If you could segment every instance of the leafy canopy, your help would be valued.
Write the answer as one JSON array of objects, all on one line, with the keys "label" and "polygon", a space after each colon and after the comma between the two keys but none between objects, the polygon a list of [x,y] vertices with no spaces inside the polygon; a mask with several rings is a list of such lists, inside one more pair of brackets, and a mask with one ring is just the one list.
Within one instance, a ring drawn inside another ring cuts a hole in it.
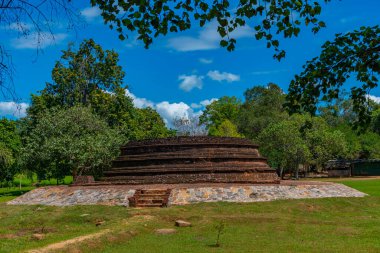
[{"label": "leafy canopy", "polygon": [[21,141],[15,121],[2,118],[4,119],[0,119],[0,183],[4,181],[11,181],[17,170],[16,158],[18,157],[21,146]]},{"label": "leafy canopy", "polygon": [[241,105],[241,101],[235,97],[225,96],[211,103],[212,104],[207,105],[205,109],[200,117],[200,124],[205,124],[210,136],[216,135],[221,124],[227,120],[232,123],[236,122],[239,112]]},{"label": "leafy canopy", "polygon": [[238,115],[237,120],[238,129],[247,137],[253,139],[257,137],[264,128],[268,127],[272,123],[276,123],[287,118],[288,114],[284,108],[283,105],[286,96],[279,86],[273,83],[270,83],[266,86],[255,86],[249,89],[244,92],[245,100]]},{"label": "leafy canopy", "polygon": [[341,87],[347,82],[354,78],[361,86],[352,86],[350,95],[353,105],[353,110],[357,115],[355,122],[353,122],[355,129],[361,128],[365,129],[370,125],[371,119],[371,108],[369,100],[367,96],[370,90],[378,87],[378,80],[380,72],[380,26],[375,26],[371,27],[362,27],[358,30],[353,31],[345,34],[337,34],[333,41],[327,41],[322,47],[322,51],[319,57],[316,57],[309,61],[303,66],[304,70],[292,80],[289,89],[286,105],[291,113],[305,111],[315,115],[319,101],[330,101],[338,98],[341,92]]},{"label": "leafy canopy", "polygon": [[38,118],[36,125],[24,139],[25,144],[22,149],[21,156],[21,161],[25,168],[33,168],[41,178],[51,177],[62,178],[66,175],[88,173],[95,175],[101,174],[102,170],[108,168],[112,160],[118,152],[122,141],[117,130],[110,128],[107,123],[98,116],[92,113],[91,108],[80,106],[75,106],[68,109],[63,109],[53,108],[44,112],[42,116]]},{"label": "leafy canopy", "polygon": [[[262,153],[269,158],[269,161],[272,166],[278,168],[288,168],[293,170],[297,170],[299,164],[307,164],[319,169],[326,162],[331,159],[335,159],[343,157],[347,154],[347,143],[344,135],[340,130],[335,130],[328,126],[325,120],[320,117],[312,117],[305,115],[294,115],[288,119],[270,125],[259,134],[258,139]],[[310,126],[302,131],[299,130],[306,125]]]},{"label": "leafy canopy", "polygon": [[110,127],[121,129],[121,137],[124,141],[148,138],[165,137],[172,134],[166,127],[160,116],[152,109],[143,109],[135,108],[131,98],[126,96],[125,87],[123,87],[123,80],[125,73],[119,63],[119,57],[117,53],[112,50],[105,50],[93,40],[89,39],[82,42],[77,49],[70,43],[68,50],[63,50],[60,60],[56,62],[55,66],[52,72],[53,83],[47,83],[45,89],[42,90],[40,95],[32,95],[32,104],[28,111],[28,116],[32,121],[44,114],[45,110],[56,107],[67,108],[73,107],[78,105],[91,107],[92,111],[106,121]]},{"label": "leafy canopy", "polygon": [[273,46],[275,50],[275,58],[280,59],[285,56],[285,51],[280,49],[278,35],[282,35],[286,38],[299,35],[301,24],[311,25],[314,33],[318,32],[326,24],[318,19],[322,9],[320,2],[330,2],[330,0],[317,1],[285,0],[276,1],[270,0],[246,0],[232,1],[228,0],[216,1],[192,0],[160,0],[156,1],[140,0],[127,1],[123,0],[116,1],[98,0],[91,0],[91,4],[100,8],[104,21],[111,29],[115,28],[121,40],[128,38],[128,32],[138,32],[137,39],[142,41],[147,49],[156,37],[190,29],[193,23],[198,23],[202,27],[213,20],[217,21],[217,31],[221,37],[220,45],[230,51],[234,50],[236,42],[233,32],[240,27],[247,25],[253,26],[255,31],[251,34],[258,40],[266,40],[268,49]]}]

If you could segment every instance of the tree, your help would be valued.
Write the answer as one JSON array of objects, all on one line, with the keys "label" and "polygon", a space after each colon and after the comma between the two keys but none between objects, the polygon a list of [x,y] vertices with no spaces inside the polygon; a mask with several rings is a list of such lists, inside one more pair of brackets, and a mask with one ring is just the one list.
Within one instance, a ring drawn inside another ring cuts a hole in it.
[{"label": "tree", "polygon": [[50,103],[49,108],[55,105],[66,106],[73,106],[78,104],[87,105],[91,103],[92,95],[97,91],[112,93],[117,92],[122,86],[123,79],[125,74],[121,66],[118,65],[119,58],[117,53],[112,50],[103,50],[101,46],[97,44],[91,39],[82,42],[76,51],[70,43],[68,50],[62,51],[61,61],[57,61],[52,71],[52,75],[53,83],[47,83],[46,88],[42,91],[42,95],[49,97],[45,100]]},{"label": "tree", "polygon": [[380,135],[380,109],[377,109],[377,110],[373,112],[372,117],[372,131]]},{"label": "tree", "polygon": [[156,110],[149,107],[147,108],[141,108],[143,109],[136,108],[134,117],[131,122],[127,122],[120,127],[122,133],[130,131],[129,138],[131,140],[136,140],[149,139],[162,138],[176,135],[174,131],[167,128],[163,120]]},{"label": "tree", "polygon": [[304,130],[301,134],[303,137],[309,149],[311,155],[308,164],[318,171],[322,170],[323,166],[328,160],[335,159],[341,159],[347,155],[347,142],[344,135],[341,131],[332,129],[326,122],[323,118],[319,117],[310,117],[302,115],[304,116],[297,117],[299,121],[299,127],[309,124],[309,127]]},{"label": "tree", "polygon": [[16,160],[18,156],[21,145],[21,141],[20,136],[17,129],[15,121],[10,120],[3,118],[5,119],[0,119],[0,184],[4,181],[11,182],[13,178],[17,171],[17,167]]},{"label": "tree", "polygon": [[225,96],[207,105],[205,109],[200,117],[200,123],[205,124],[208,131],[209,135],[215,135],[217,129],[225,120],[229,120],[231,123],[236,122],[241,105],[241,101],[235,97]]},{"label": "tree", "polygon": [[272,124],[263,130],[257,138],[260,144],[260,150],[264,156],[268,157],[269,161],[268,161],[271,166],[279,169],[281,178],[283,178],[284,172],[287,170],[291,172],[298,171],[299,164],[304,164],[310,159],[311,155],[309,150],[299,131],[299,125],[294,121],[287,120],[274,124]]},{"label": "tree", "polygon": [[0,143],[0,183],[1,185],[4,181],[8,182],[12,181],[15,173],[13,167],[15,160],[13,156],[12,151],[8,148],[2,143]]},{"label": "tree", "polygon": [[263,39],[267,41],[267,48],[274,47],[276,53],[274,57],[281,60],[285,55],[285,51],[279,49],[279,44],[278,35],[282,34],[286,39],[299,34],[302,23],[312,26],[312,31],[315,33],[325,26],[324,22],[318,19],[322,9],[319,2],[329,2],[330,0],[308,2],[304,2],[297,0],[290,0],[274,1],[270,0],[256,1],[241,0],[236,2],[227,0],[219,1],[207,1],[203,0],[185,1],[173,1],[168,0],[158,1],[132,1],[120,0],[116,2],[103,0],[91,0],[92,5],[100,8],[105,23],[109,25],[111,29],[115,28],[118,33],[121,40],[128,38],[128,32],[138,32],[137,39],[143,41],[147,49],[156,37],[190,29],[193,23],[198,22],[201,27],[215,20],[217,23],[217,30],[221,38],[220,45],[230,51],[235,48],[236,40],[233,32],[240,27],[247,25],[248,23],[252,24],[255,30],[253,34],[257,40]]},{"label": "tree", "polygon": [[35,171],[40,179],[48,177],[52,177],[60,179],[67,175],[71,175],[91,174],[97,176],[101,175],[102,171],[110,167],[112,161],[118,153],[122,141],[117,130],[110,128],[107,123],[98,116],[92,113],[91,109],[87,107],[77,106],[66,109],[61,109],[53,108],[47,111],[38,118],[36,125],[27,136],[24,137],[24,145],[21,151],[21,163],[25,169],[31,169]]},{"label": "tree", "polygon": [[213,136],[230,137],[236,137],[240,138],[244,137],[238,132],[237,126],[230,121],[231,120],[225,119],[213,132]]},{"label": "tree", "polygon": [[332,101],[318,107],[318,115],[325,119],[328,124],[333,127],[337,127],[341,125],[352,125],[354,122],[357,116],[355,112],[353,112],[353,103],[351,99],[347,99],[344,97],[340,97],[332,100]]},{"label": "tree", "polygon": [[290,171],[294,171],[298,179],[298,169],[299,164],[303,164],[318,170],[329,160],[345,157],[347,154],[347,143],[344,135],[341,131],[332,129],[326,123],[322,117],[312,117],[308,115],[294,115],[288,119],[270,125],[262,131],[258,137],[259,142],[261,145],[261,149],[264,155],[268,156],[271,165],[283,171],[287,167]]},{"label": "tree", "polygon": [[270,124],[279,122],[287,118],[288,114],[284,108],[283,105],[286,96],[282,90],[277,84],[270,83],[266,86],[255,86],[251,89],[247,89],[244,94],[245,100],[237,118],[237,124],[239,131],[247,137],[253,139],[257,137],[263,129],[264,129]]},{"label": "tree", "polygon": [[303,66],[304,70],[291,81],[286,105],[291,113],[305,111],[315,115],[317,108],[318,101],[330,101],[339,97],[342,85],[355,76],[357,81],[362,86],[356,86],[352,87],[350,96],[353,103],[353,110],[357,115],[354,124],[354,129],[366,129],[369,125],[371,121],[371,107],[369,106],[368,91],[378,86],[378,79],[380,72],[380,26],[374,26],[372,27],[362,27],[358,30],[353,31],[345,34],[337,34],[333,42],[327,41],[322,47],[322,51],[319,57],[316,57],[309,61]]},{"label": "tree", "polygon": [[52,72],[53,83],[47,83],[45,89],[42,90],[40,95],[32,95],[32,104],[28,110],[28,118],[32,121],[27,124],[32,128],[36,119],[48,109],[56,107],[67,108],[74,107],[78,105],[85,106],[89,106],[94,112],[107,122],[110,127],[115,128],[122,129],[120,138],[125,143],[130,140],[167,136],[171,134],[158,114],[152,109],[141,109],[135,108],[131,98],[126,96],[125,87],[122,86],[125,74],[122,68],[118,63],[119,61],[118,54],[111,50],[105,50],[91,39],[83,41],[77,50],[70,44],[68,50],[63,51],[60,60],[56,62],[55,66]]},{"label": "tree", "polygon": [[18,122],[4,118],[0,120],[0,143],[1,143],[12,152],[13,155],[17,154],[19,151],[21,145],[21,141],[17,128],[17,123]]}]

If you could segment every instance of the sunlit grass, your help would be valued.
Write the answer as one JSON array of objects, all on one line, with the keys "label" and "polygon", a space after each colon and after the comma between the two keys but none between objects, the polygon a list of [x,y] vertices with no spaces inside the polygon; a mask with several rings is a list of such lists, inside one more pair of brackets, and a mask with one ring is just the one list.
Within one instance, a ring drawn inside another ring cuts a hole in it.
[{"label": "sunlit grass", "polygon": [[[121,207],[87,206],[66,207],[26,206],[10,206],[0,203],[0,252],[17,252],[47,245],[81,235],[85,235],[110,228],[110,233],[101,238],[72,246],[58,252],[80,252],[243,252],[380,252],[380,241],[378,237],[380,230],[380,180],[344,180],[343,183],[372,195],[364,198],[338,198],[290,200],[256,203],[207,203],[158,209],[132,209]],[[216,226],[222,222],[226,225],[221,237],[220,247],[215,247],[217,232]],[[173,226],[176,219],[183,219],[191,222],[193,226],[188,228],[177,228]],[[178,232],[170,235],[159,235],[154,232],[157,228],[176,228]],[[154,218],[134,223],[130,222],[130,216],[150,215]],[[42,231],[46,235],[45,239],[38,241],[31,239],[31,234]],[[99,226],[95,226],[99,220],[104,222]]]}]

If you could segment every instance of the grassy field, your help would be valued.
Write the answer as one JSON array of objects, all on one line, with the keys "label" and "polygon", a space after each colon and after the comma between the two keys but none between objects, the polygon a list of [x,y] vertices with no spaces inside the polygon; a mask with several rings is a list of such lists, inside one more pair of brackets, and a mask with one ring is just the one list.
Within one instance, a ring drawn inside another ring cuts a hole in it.
[{"label": "grassy field", "polygon": [[[35,188],[35,186],[33,186],[33,183],[37,182],[37,177],[35,176],[34,175],[33,180],[24,176],[16,176],[13,182],[11,187],[6,187],[0,188],[0,203],[8,201],[29,191]],[[56,185],[57,183],[56,179],[51,179],[47,180],[42,180],[38,183],[42,186]],[[68,185],[68,184],[72,183],[72,177],[70,176],[66,176],[60,184],[64,184]]]},{"label": "grassy field", "polygon": [[[99,232],[105,232],[102,236],[81,243],[66,245],[65,249],[56,249],[56,252],[216,252],[380,252],[380,193],[380,180],[344,180],[343,183],[372,195],[364,198],[339,198],[296,200],[287,200],[259,203],[207,203],[185,206],[179,206],[161,209],[129,209],[121,207],[81,206],[63,208],[39,206],[10,206],[0,203],[0,252],[20,252],[41,247],[83,235],[89,235]],[[191,222],[193,226],[188,228],[176,228],[174,224],[175,219],[183,219]],[[160,228],[175,228],[175,234],[161,235],[154,232]],[[219,247],[215,247],[219,224],[224,224]],[[44,234],[45,238],[41,240],[31,239],[34,233]]]},{"label": "grassy field", "polygon": [[[13,186],[16,187],[17,187],[21,184],[22,187],[28,187],[32,186],[33,183],[37,182],[37,176],[35,175],[33,175],[33,179],[26,177],[28,176],[22,175],[16,175],[13,181]],[[42,180],[39,182],[40,186],[55,185],[57,185],[57,180],[55,179],[49,179],[45,180]],[[60,184],[69,184],[73,182],[72,176],[66,176],[63,180],[58,182]]]}]

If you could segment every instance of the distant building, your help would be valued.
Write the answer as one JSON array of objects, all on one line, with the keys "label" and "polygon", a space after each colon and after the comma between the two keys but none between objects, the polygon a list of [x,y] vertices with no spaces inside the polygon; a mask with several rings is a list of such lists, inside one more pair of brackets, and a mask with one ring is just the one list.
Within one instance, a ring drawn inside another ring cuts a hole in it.
[{"label": "distant building", "polygon": [[363,159],[358,159],[356,160],[331,160],[326,163],[325,167],[327,170],[329,177],[339,177],[360,176],[380,176],[380,159],[369,159],[371,160]]}]

